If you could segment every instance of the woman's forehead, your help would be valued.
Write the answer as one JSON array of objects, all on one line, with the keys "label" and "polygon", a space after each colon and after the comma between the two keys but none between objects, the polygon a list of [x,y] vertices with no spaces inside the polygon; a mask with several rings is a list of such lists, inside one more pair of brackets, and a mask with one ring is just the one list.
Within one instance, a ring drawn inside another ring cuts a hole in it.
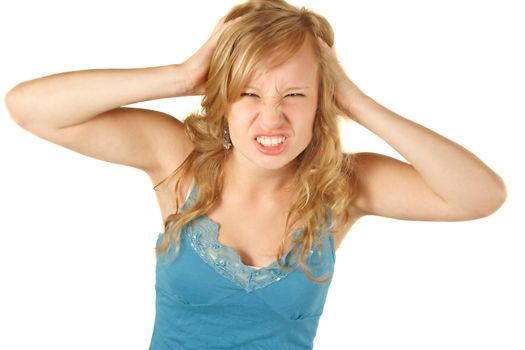
[{"label": "woman's forehead", "polygon": [[271,58],[263,61],[255,68],[253,73],[247,81],[245,85],[256,88],[275,87],[311,87],[317,85],[318,79],[318,63],[313,49],[308,45],[304,45],[293,55],[285,61],[278,64],[271,64],[276,60]]}]

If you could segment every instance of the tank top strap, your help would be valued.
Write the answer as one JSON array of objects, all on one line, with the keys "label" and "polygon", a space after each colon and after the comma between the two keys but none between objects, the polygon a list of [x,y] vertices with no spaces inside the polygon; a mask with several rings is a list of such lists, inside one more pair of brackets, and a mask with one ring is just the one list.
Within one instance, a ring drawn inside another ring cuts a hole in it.
[{"label": "tank top strap", "polygon": [[185,211],[192,206],[194,201],[196,200],[198,192],[196,187],[195,180],[193,177],[190,185],[186,194],[185,201],[182,207],[179,212],[181,212]]},{"label": "tank top strap", "polygon": [[195,181],[194,177],[193,179],[192,177],[192,181],[189,187],[188,188],[187,194],[186,194],[185,198],[185,202],[187,201],[192,191]]}]

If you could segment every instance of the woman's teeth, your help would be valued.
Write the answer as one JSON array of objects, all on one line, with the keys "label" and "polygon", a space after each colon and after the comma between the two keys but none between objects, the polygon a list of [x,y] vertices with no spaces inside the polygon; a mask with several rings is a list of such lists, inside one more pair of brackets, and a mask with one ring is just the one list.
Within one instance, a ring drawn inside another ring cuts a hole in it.
[{"label": "woman's teeth", "polygon": [[263,136],[261,137],[257,137],[256,140],[258,142],[263,145],[263,146],[268,147],[276,146],[282,144],[285,140],[287,138],[283,137],[267,137]]}]

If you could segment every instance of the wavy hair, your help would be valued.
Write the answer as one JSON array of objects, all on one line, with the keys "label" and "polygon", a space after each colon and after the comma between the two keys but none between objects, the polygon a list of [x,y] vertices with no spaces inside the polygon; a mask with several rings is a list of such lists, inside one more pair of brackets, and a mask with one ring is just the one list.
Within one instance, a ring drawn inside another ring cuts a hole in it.
[{"label": "wavy hair", "polygon": [[[316,283],[324,283],[332,277],[315,278],[305,263],[305,258],[314,245],[320,242],[317,232],[341,233],[350,220],[350,203],[356,193],[356,178],[354,168],[354,155],[342,153],[337,116],[345,114],[337,106],[335,98],[335,70],[330,60],[324,56],[315,37],[319,37],[332,48],[334,41],[333,29],[325,18],[308,9],[295,7],[282,0],[251,0],[232,8],[226,16],[225,22],[243,16],[223,32],[218,40],[211,62],[202,103],[202,112],[190,114],[184,121],[185,131],[194,145],[194,149],[177,169],[155,187],[180,172],[174,191],[177,211],[166,217],[164,239],[156,249],[157,257],[167,252],[172,241],[176,242],[174,256],[178,254],[182,229],[189,222],[211,210],[222,192],[224,179],[223,164],[231,150],[223,148],[223,135],[228,107],[236,100],[258,67],[269,64],[273,67],[283,63],[299,50],[305,40],[310,40],[318,62],[319,86],[318,106],[314,122],[311,142],[295,160],[297,166],[294,180],[300,188],[288,213],[282,239],[276,257],[279,268],[289,268],[279,262],[283,256],[286,239],[293,236],[292,227],[301,219],[303,233],[293,240],[292,254],[296,254],[301,243],[298,261],[307,278]],[[178,192],[181,180],[186,174],[192,174],[199,191],[194,205],[183,212],[179,212]]]}]

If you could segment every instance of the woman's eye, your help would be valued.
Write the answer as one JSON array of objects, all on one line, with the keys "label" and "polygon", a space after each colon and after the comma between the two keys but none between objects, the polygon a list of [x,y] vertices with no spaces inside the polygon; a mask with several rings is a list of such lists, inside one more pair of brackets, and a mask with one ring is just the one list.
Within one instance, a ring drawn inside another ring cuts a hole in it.
[{"label": "woman's eye", "polygon": [[298,93],[289,93],[291,94],[287,94],[286,97],[304,97],[304,94]]},{"label": "woman's eye", "polygon": [[241,97],[259,97],[256,94],[252,93],[241,93]]}]

